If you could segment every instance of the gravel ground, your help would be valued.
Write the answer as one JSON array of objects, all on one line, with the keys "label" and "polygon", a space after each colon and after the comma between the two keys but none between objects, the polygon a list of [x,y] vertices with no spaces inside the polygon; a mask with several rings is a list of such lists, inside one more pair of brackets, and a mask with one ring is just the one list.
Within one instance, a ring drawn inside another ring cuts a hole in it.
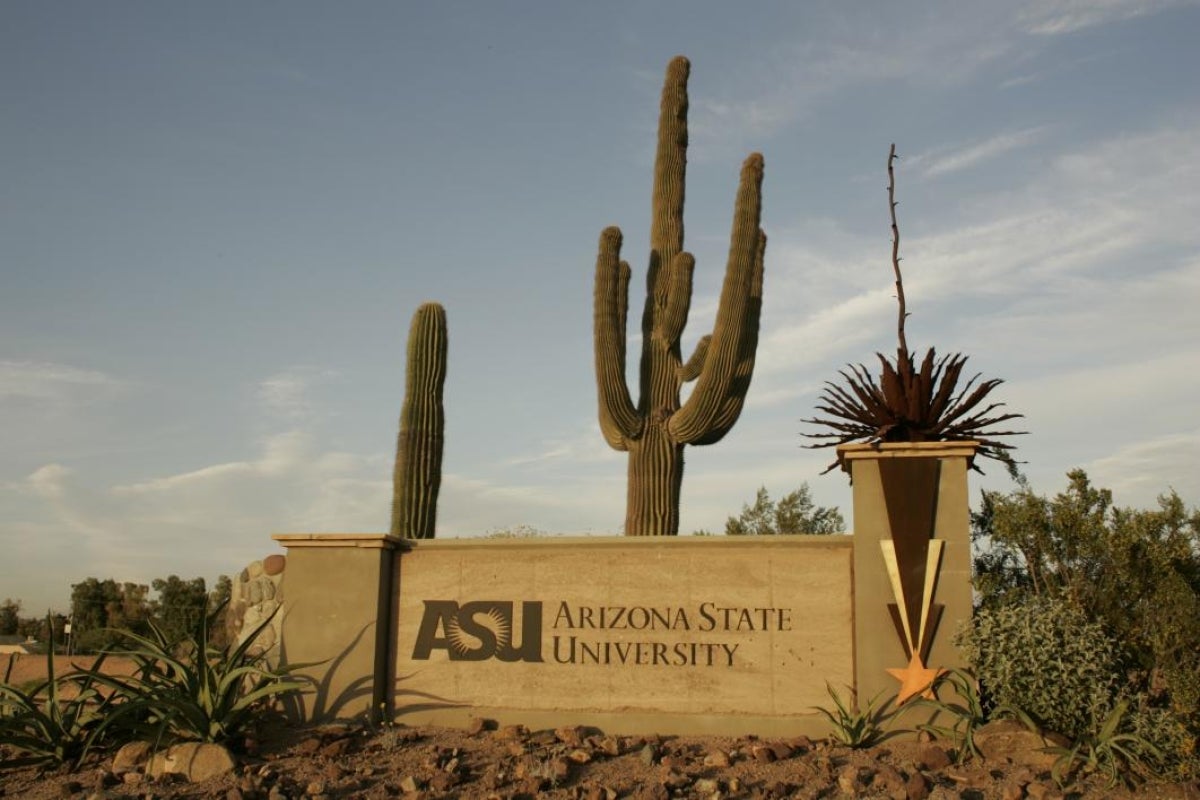
[{"label": "gravel ground", "polygon": [[224,798],[228,800],[283,800],[341,798],[596,798],[859,798],[999,800],[1087,798],[1162,798],[1166,800],[1200,800],[1200,787],[1194,783],[1156,783],[1110,787],[1098,776],[1081,776],[1065,788],[1058,787],[1046,766],[1022,765],[1029,753],[1016,753],[954,765],[951,752],[939,743],[895,740],[869,749],[852,750],[827,741],[700,737],[612,737],[591,729],[573,728],[532,732],[518,726],[500,727],[477,719],[469,730],[426,727],[279,727],[247,741],[234,772],[191,784],[178,775],[152,780],[139,771],[114,774],[112,758],[95,758],[75,772],[25,769],[0,773],[0,796],[30,798]]}]

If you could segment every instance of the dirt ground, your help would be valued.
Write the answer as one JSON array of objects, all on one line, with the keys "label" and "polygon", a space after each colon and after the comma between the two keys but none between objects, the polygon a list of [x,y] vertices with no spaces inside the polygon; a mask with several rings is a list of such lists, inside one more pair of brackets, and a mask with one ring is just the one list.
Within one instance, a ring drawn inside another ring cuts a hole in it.
[{"label": "dirt ground", "polygon": [[[9,684],[20,687],[36,680],[44,680],[48,674],[47,657],[43,655],[23,654],[0,654],[0,679],[7,675]],[[74,669],[87,669],[92,667],[99,657],[94,655],[78,655],[66,656],[60,655],[55,657],[55,667],[57,674],[61,675]],[[129,674],[133,671],[134,663],[131,659],[109,656],[104,661],[105,672],[112,674]]]},{"label": "dirt ground", "polygon": [[1200,785],[1161,783],[1110,787],[1097,776],[1085,776],[1063,789],[1052,780],[1047,766],[1023,766],[1007,758],[953,765],[950,752],[937,742],[897,741],[856,751],[826,741],[699,737],[612,737],[592,729],[564,728],[553,731],[528,731],[519,727],[500,727],[477,720],[473,730],[395,727],[278,727],[246,741],[234,772],[193,784],[173,775],[153,781],[137,771],[114,775],[112,758],[94,758],[78,770],[41,773],[31,768],[0,774],[0,795],[9,798],[223,798],[227,800],[326,800],[330,798],[582,798],[604,800],[619,798],[859,798],[997,800],[1065,800],[1069,798],[1162,798],[1166,800],[1200,800]]}]

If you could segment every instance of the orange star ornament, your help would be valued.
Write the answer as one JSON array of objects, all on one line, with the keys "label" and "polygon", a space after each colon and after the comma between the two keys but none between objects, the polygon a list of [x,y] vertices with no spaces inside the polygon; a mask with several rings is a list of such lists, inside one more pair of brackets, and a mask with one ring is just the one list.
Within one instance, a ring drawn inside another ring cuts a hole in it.
[{"label": "orange star ornament", "polygon": [[919,696],[931,700],[934,696],[932,685],[946,670],[926,667],[922,661],[920,655],[914,651],[907,668],[888,668],[887,672],[900,681],[901,685],[897,697],[897,705],[901,705],[913,698]]}]

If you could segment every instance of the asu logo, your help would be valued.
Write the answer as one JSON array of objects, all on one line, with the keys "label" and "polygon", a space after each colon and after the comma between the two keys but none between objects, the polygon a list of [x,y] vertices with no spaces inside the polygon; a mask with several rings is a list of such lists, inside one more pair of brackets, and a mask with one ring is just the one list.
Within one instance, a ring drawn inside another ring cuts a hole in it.
[{"label": "asu logo", "polygon": [[492,658],[505,662],[542,662],[542,602],[526,601],[522,603],[519,647],[514,640],[514,603],[510,601],[474,601],[459,605],[457,601],[425,600],[423,616],[412,655],[412,660],[428,660],[434,649],[445,650],[449,661],[482,661]]}]

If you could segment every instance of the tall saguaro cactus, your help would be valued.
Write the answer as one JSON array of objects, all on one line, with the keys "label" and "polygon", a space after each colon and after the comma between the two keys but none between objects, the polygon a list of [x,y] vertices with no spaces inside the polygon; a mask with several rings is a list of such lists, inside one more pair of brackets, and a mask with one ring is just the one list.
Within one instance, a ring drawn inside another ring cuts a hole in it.
[{"label": "tall saguaro cactus", "polygon": [[[635,406],[625,380],[629,264],[619,258],[622,236],[618,227],[609,227],[601,234],[596,269],[594,303],[594,338],[600,427],[609,446],[629,453],[625,535],[675,535],[678,531],[684,445],[715,444],[731,429],[740,414],[752,376],[761,310],[763,265],[766,238],[760,227],[763,158],[755,152],[744,161],[736,199],[728,263],[713,332],[701,338],[688,362],[682,362],[680,340],[690,308],[694,257],[683,249],[683,214],[686,158],[689,61],[680,55],[669,63],[662,94],[653,187],[651,243],[642,331],[639,398]],[[697,381],[685,404],[680,402],[680,386],[691,379]]]},{"label": "tall saguaro cactus", "polygon": [[443,389],[446,372],[448,338],[445,310],[438,303],[425,303],[418,308],[413,317],[408,338],[405,394],[402,408],[393,480],[394,484],[390,534],[412,539],[434,538],[437,496],[440,488],[444,424]]}]

